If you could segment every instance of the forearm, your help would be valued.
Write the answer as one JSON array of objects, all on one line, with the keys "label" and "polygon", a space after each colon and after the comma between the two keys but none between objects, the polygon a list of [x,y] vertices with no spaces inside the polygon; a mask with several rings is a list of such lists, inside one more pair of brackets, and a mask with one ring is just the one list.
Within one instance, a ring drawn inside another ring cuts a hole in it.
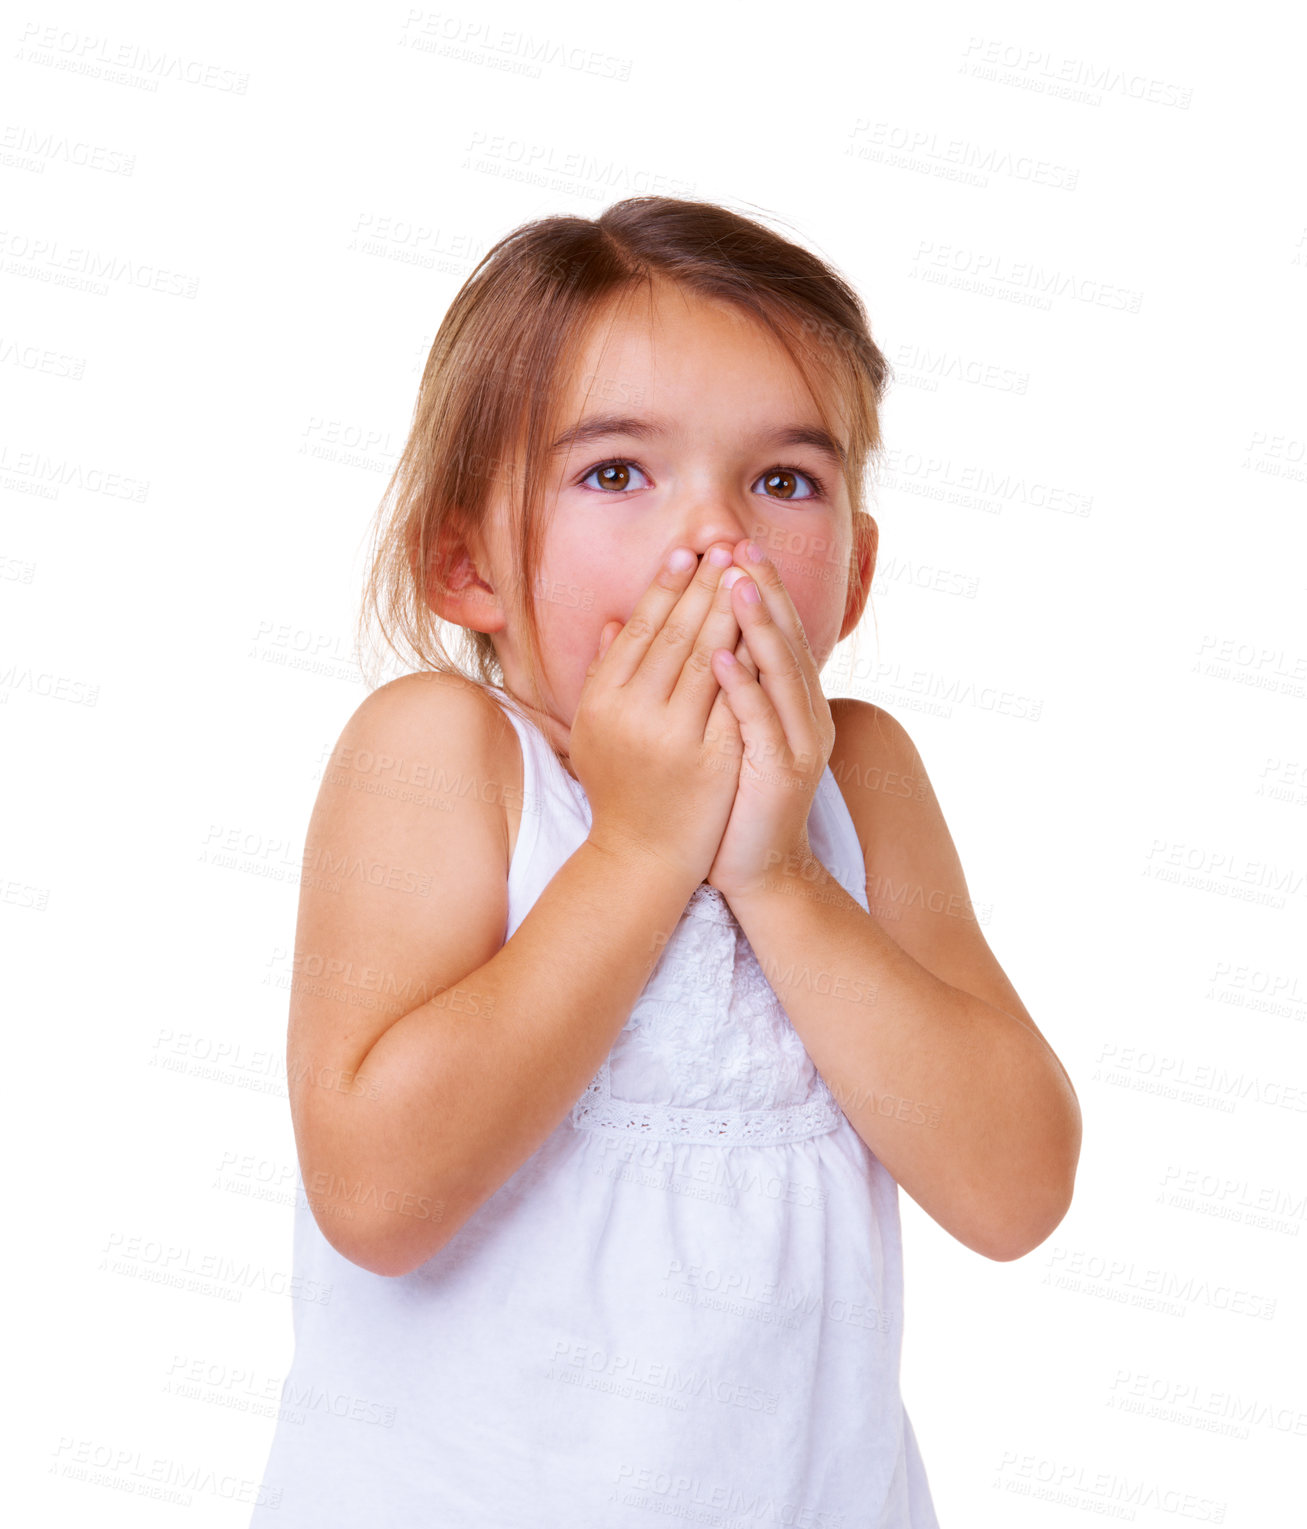
[{"label": "forearm", "polygon": [[360,1170],[374,1183],[385,1183],[435,1208],[429,1216],[386,1214],[371,1229],[370,1268],[400,1274],[431,1256],[548,1138],[596,1074],[632,1010],[693,891],[682,877],[652,863],[615,856],[586,840],[558,870],[508,941],[491,959],[459,981],[461,1012],[455,1012],[438,996],[391,1024],[358,1066],[358,1091],[349,1100],[351,1146]]},{"label": "forearm", "polygon": [[799,874],[777,874],[765,890],[731,903],[737,920],[813,1062],[856,1131],[901,1186],[945,1229],[975,1251],[1000,1259],[1021,1256],[1049,1235],[1069,1204],[1080,1141],[1080,1111],[1067,1076],[1046,1042],[1018,1019],[936,977],[903,950],[868,912],[815,860]]}]

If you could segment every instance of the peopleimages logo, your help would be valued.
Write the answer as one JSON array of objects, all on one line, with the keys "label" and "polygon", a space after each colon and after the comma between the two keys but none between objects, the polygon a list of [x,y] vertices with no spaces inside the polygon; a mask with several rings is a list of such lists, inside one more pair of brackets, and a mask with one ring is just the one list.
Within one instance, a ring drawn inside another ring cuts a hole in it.
[{"label": "peopleimages logo", "polygon": [[131,42],[115,42],[102,35],[28,21],[21,36],[18,58],[25,61],[156,91],[161,81],[196,85],[222,93],[245,96],[249,77],[232,69]]},{"label": "peopleimages logo", "polygon": [[1057,190],[1074,191],[1078,182],[1079,170],[1020,153],[974,143],[963,137],[951,137],[928,128],[911,128],[860,117],[848,134],[854,141],[846,145],[845,153],[884,164],[892,168],[905,168],[985,187],[991,176],[995,175]]},{"label": "peopleimages logo", "polygon": [[963,51],[962,74],[1085,104],[1100,105],[1106,94],[1135,102],[1189,110],[1193,90],[1130,70],[1068,57],[1016,43],[972,36]]}]

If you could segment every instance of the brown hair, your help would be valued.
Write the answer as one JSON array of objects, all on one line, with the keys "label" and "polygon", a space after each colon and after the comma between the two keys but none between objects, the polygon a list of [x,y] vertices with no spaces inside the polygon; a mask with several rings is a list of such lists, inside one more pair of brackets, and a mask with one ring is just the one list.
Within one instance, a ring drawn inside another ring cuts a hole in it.
[{"label": "brown hair", "polygon": [[[443,621],[432,607],[431,593],[445,587],[451,552],[486,523],[496,488],[504,488],[517,567],[510,588],[497,590],[524,642],[536,703],[540,703],[540,656],[533,591],[543,539],[542,503],[559,379],[568,376],[595,313],[610,299],[625,297],[659,277],[742,310],[770,330],[794,361],[828,427],[820,383],[833,386],[849,417],[847,484],[857,534],[866,469],[882,448],[878,414],[892,371],[869,331],[865,310],[855,291],[831,265],[763,225],[713,202],[646,196],[619,201],[593,220],[563,214],[527,222],[487,251],[453,300],[437,332],[424,369],[408,438],[377,512],[358,636],[373,615],[389,648],[423,669],[457,673],[477,684],[503,687],[503,673],[490,635]],[[861,596],[856,555],[848,575]],[[376,684],[376,665],[364,665],[369,684]],[[442,641],[441,627],[450,628],[451,646]]]}]

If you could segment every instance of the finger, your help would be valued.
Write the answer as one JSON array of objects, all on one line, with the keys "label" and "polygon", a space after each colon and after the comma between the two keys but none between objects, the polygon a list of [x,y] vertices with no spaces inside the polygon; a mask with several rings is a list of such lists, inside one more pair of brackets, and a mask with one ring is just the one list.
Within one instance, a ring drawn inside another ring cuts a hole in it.
[{"label": "finger", "polygon": [[[651,702],[666,702],[671,695],[716,594],[723,570],[705,553],[693,571],[676,572],[663,565],[610,646],[605,662],[613,685],[639,688]],[[711,554],[718,546],[729,554],[729,547],[723,542],[708,550]]]},{"label": "finger", "polygon": [[781,772],[792,774],[792,759],[785,730],[775,708],[759,683],[742,663],[730,661],[723,651],[715,655],[714,666],[720,675],[723,693],[739,725],[744,759],[758,775],[766,777]]},{"label": "finger", "polygon": [[736,567],[728,567],[721,574],[712,603],[697,635],[693,648],[684,663],[669,702],[687,719],[687,724],[702,734],[712,707],[720,693],[720,686],[713,671],[712,654],[718,648],[732,649],[740,639],[740,631],[732,603],[731,584],[746,576]]},{"label": "finger", "polygon": [[704,732],[703,745],[716,767],[725,770],[737,770],[743,749],[739,725],[724,690],[719,686]]},{"label": "finger", "polygon": [[[822,724],[823,717],[828,728],[833,729],[828,702],[819,685],[817,701],[812,709],[812,729],[806,736],[810,743],[806,747],[803,734],[796,736],[786,729],[787,741],[790,751],[785,762],[792,768],[808,774],[810,762],[828,759],[831,745],[823,743],[825,735]],[[736,657],[752,678],[758,681],[761,692],[766,696],[766,687],[749,650],[747,637],[742,635],[736,650]]]},{"label": "finger", "polygon": [[[642,631],[652,635],[675,607],[694,578],[698,565],[697,559],[680,568],[671,566],[673,555],[690,550],[677,548],[664,559],[650,583],[638,600],[630,617],[604,648],[602,632],[593,667],[597,671],[602,662],[606,679],[615,686],[624,684],[635,670],[646,644],[640,637]],[[606,623],[604,632],[613,624]]]},{"label": "finger", "polygon": [[761,596],[760,602],[779,630],[788,640],[804,673],[805,682],[811,687],[819,685],[819,675],[803,624],[778,568],[765,554],[757,563],[747,556],[748,541],[741,541],[733,550],[736,566],[742,567],[753,581]]},{"label": "finger", "polygon": [[742,634],[734,650],[736,659],[745,667],[753,678],[757,679],[759,675],[758,667],[748,648],[747,640]]},{"label": "finger", "polygon": [[616,629],[620,629],[620,623],[609,621],[602,630],[596,653],[587,670],[587,679],[594,676],[614,638]]},{"label": "finger", "polygon": [[758,667],[758,681],[798,754],[811,746],[804,742],[814,734],[813,690],[819,691],[819,680],[805,638],[798,650],[773,616],[766,598],[762,597],[753,602],[746,600],[743,593],[755,582],[751,579],[739,581],[731,592],[742,634]]}]

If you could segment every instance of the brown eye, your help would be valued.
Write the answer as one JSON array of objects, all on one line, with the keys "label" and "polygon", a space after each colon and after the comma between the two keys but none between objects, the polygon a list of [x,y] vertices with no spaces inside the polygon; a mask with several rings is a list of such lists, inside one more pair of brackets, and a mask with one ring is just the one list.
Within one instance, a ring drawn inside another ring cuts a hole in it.
[{"label": "brown eye", "polygon": [[611,490],[615,495],[631,487],[631,478],[632,470],[643,475],[642,470],[633,463],[619,460],[600,464],[586,472],[580,481],[584,486],[592,480],[597,480],[597,486],[602,491]]},{"label": "brown eye", "polygon": [[[767,495],[787,500],[819,497],[822,492],[822,486],[814,476],[804,472],[797,472],[778,467],[764,473],[758,481],[764,484]],[[796,493],[796,486],[801,480],[810,486],[808,491]]]}]

